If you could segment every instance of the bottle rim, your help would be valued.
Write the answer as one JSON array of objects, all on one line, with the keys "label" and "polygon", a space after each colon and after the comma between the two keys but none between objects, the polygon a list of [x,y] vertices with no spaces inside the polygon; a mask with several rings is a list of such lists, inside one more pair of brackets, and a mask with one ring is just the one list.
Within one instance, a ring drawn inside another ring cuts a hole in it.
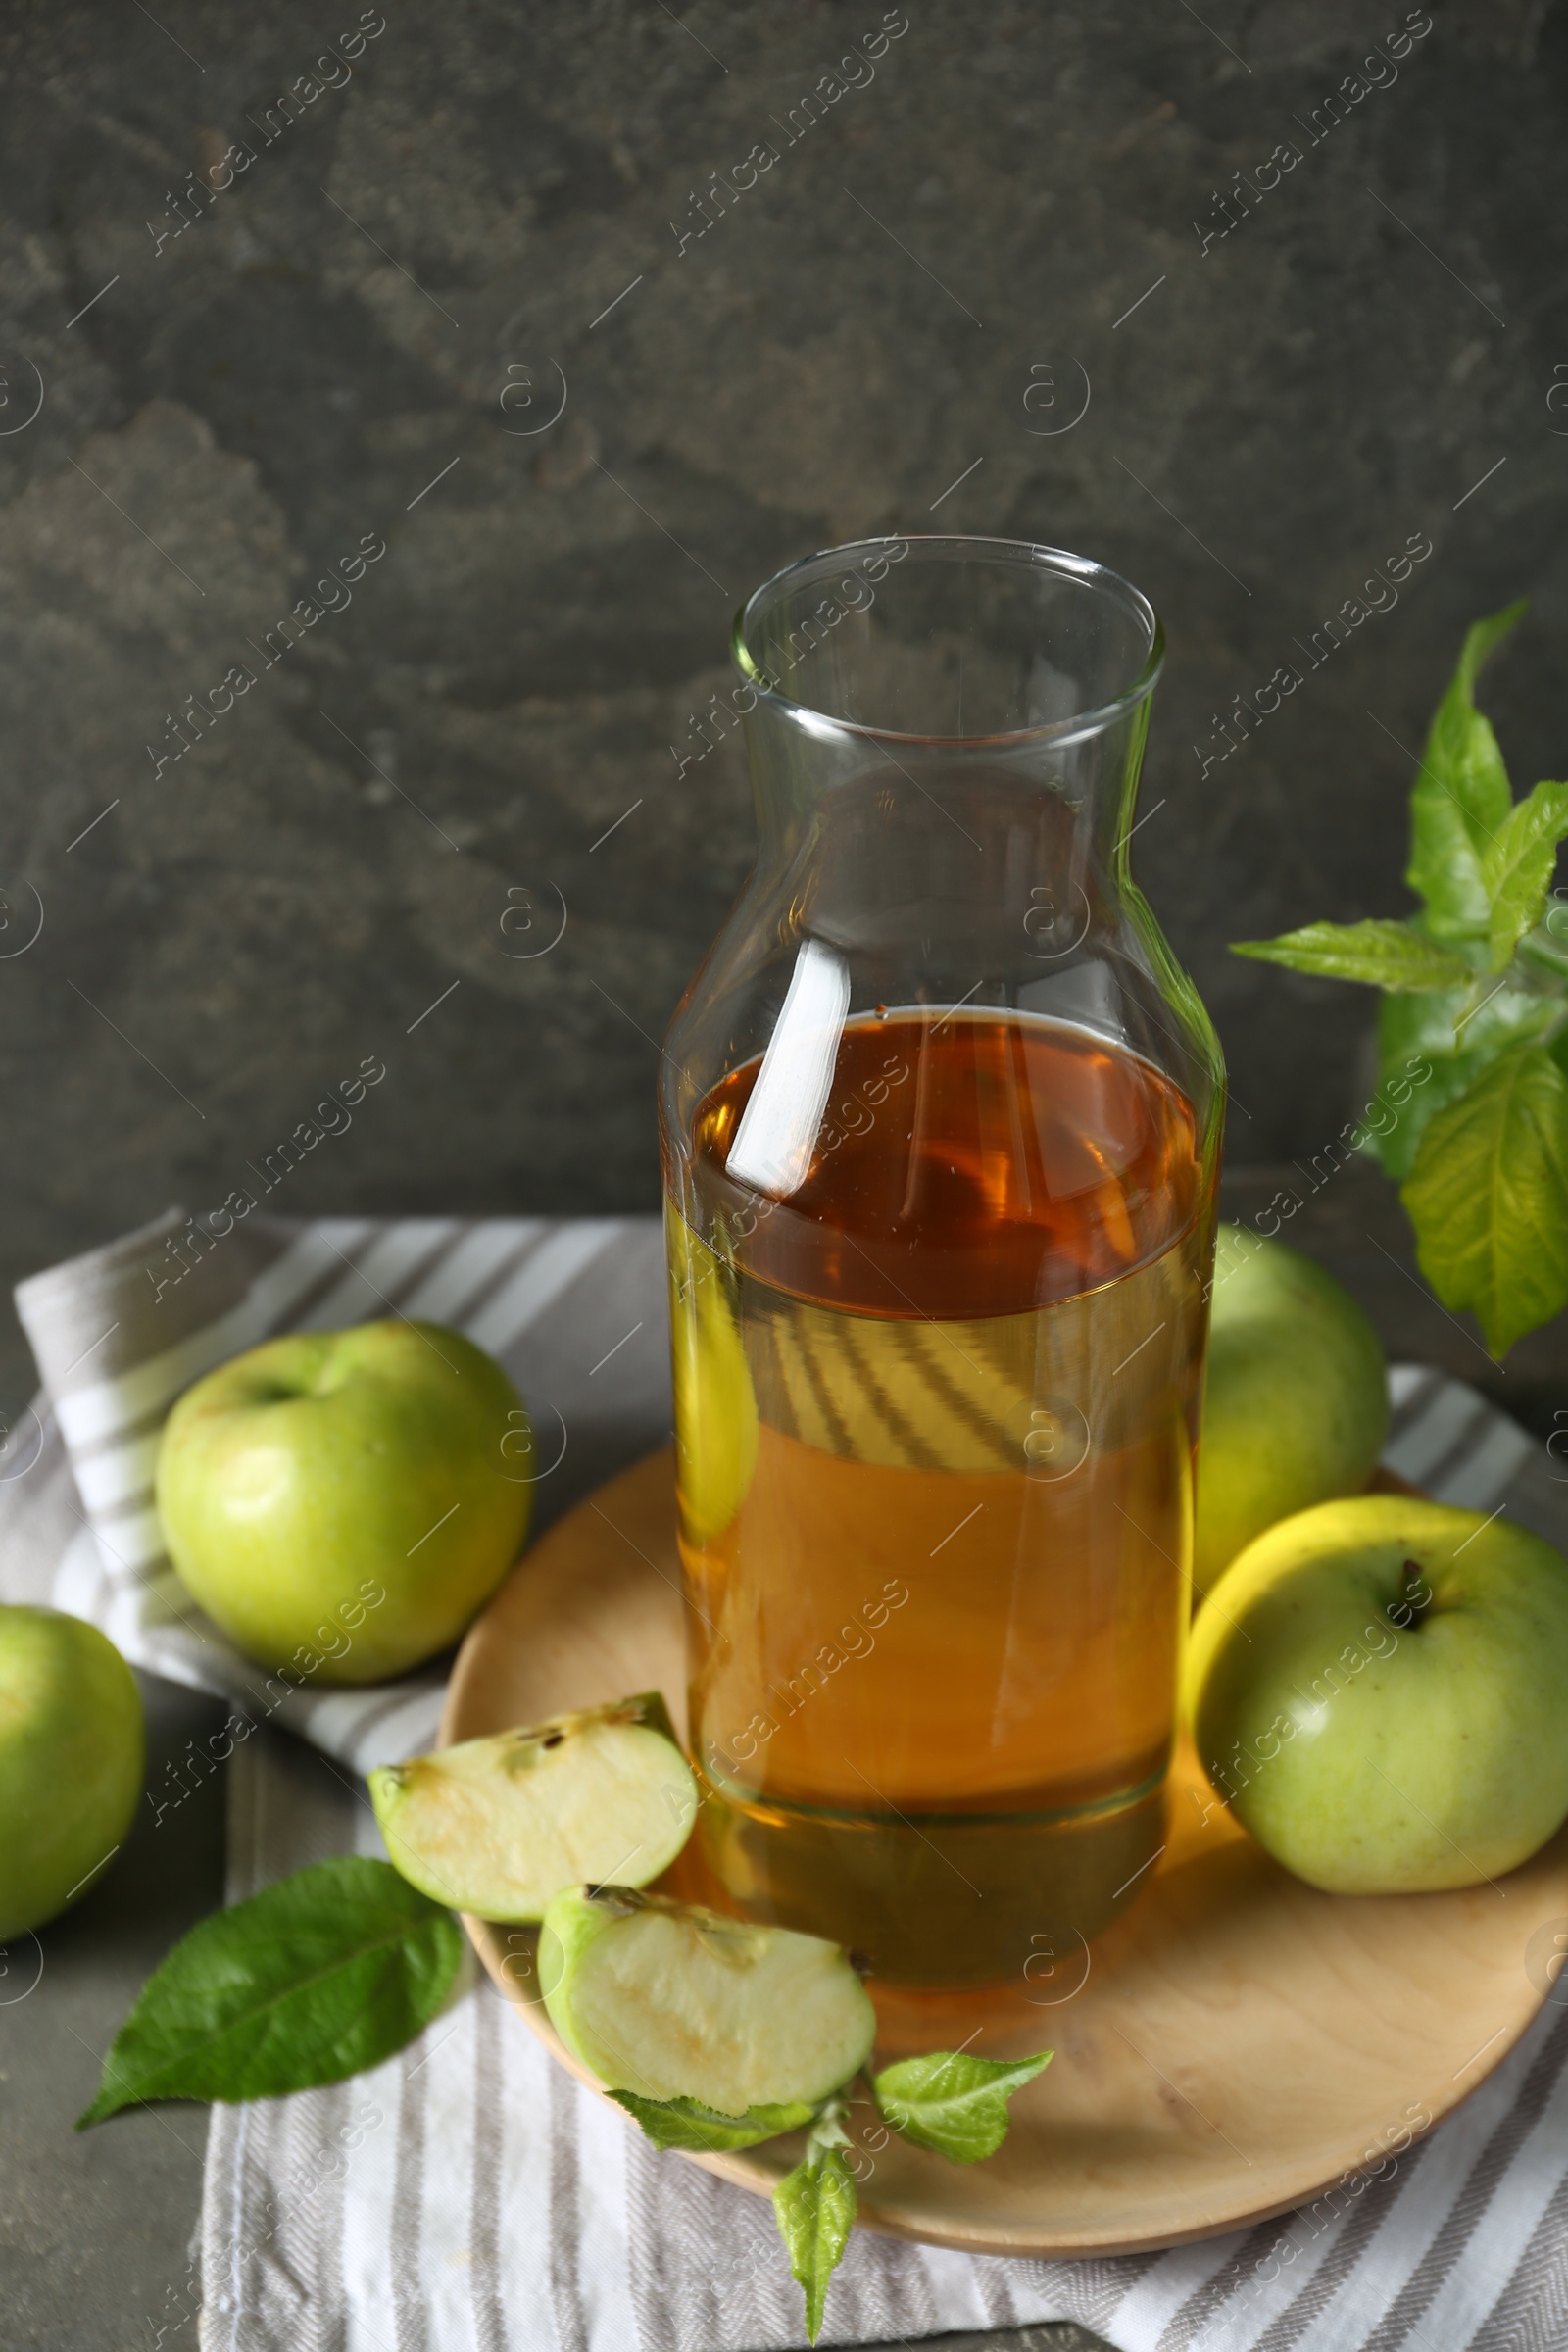
[{"label": "bottle rim", "polygon": [[[964,534],[892,533],[819,550],[782,568],[757,588],[735,613],[730,642],[734,665],[747,686],[812,735],[840,734],[911,747],[961,749],[970,754],[1032,745],[1061,745],[1102,733],[1151,696],[1163,668],[1166,645],[1162,619],[1150,600],[1120,573],[1095,560],[1041,543]],[[1032,727],[965,735],[910,733],[851,719],[785,693],[770,680],[747,642],[764,612],[814,572],[823,577],[884,562],[893,547],[925,562],[965,562],[1044,569],[1107,598],[1137,622],[1147,640],[1144,660],[1135,677],[1118,694],[1091,709]]]}]

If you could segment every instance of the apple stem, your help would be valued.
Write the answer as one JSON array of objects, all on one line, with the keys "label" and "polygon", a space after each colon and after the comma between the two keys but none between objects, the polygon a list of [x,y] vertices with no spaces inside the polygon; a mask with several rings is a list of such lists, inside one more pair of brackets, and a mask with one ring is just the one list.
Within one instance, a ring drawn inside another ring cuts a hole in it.
[{"label": "apple stem", "polygon": [[1399,1599],[1388,1605],[1386,1614],[1393,1623],[1402,1630],[1416,1630],[1424,1620],[1434,1597],[1420,1563],[1407,1557],[1402,1564],[1403,1591]]}]

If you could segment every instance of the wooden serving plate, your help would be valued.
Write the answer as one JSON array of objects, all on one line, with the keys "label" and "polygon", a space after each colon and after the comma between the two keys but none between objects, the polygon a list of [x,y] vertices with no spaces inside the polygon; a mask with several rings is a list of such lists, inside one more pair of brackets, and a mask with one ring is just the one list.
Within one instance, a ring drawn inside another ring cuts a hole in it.
[{"label": "wooden serving plate", "polygon": [[[1145,1895],[1093,1944],[995,2016],[971,2045],[976,2051],[1054,2047],[1054,2062],[1013,2101],[1010,2135],[994,2159],[962,2169],[889,2137],[860,2163],[860,2219],[873,2229],[971,2251],[1078,2258],[1149,2250],[1228,2230],[1304,2203],[1348,2172],[1382,2161],[1457,2105],[1512,2046],[1541,2004],[1524,1956],[1538,1927],[1568,1920],[1568,1832],[1498,1886],[1416,1896],[1328,1897],[1282,1871],[1215,1805],[1190,1754],[1173,1771],[1169,1844]],[[441,1735],[450,1743],[658,1687],[684,1729],[685,1680],[671,1456],[662,1451],[611,1481],[541,1539],[466,1636],[451,1681]],[[560,2062],[591,2082],[556,2038],[536,1990],[531,1933],[465,1921],[485,1967]],[[765,2194],[800,2154],[794,2137],[735,2155],[689,2158],[730,2180]],[[910,2021],[878,1998],[891,2047],[957,2047],[980,2013],[960,1996],[950,2019]],[[868,2106],[856,2120],[881,2141]]]}]

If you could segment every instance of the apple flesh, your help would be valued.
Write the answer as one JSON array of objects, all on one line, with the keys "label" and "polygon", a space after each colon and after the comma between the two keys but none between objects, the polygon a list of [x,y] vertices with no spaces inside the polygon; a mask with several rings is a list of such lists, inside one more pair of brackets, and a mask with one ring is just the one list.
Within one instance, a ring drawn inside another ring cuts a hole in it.
[{"label": "apple flesh", "polygon": [[1379,1459],[1389,1423],[1385,1358],[1375,1331],[1360,1306],[1335,1278],[1296,1249],[1232,1226],[1222,1226],[1217,1237],[1203,1411],[1199,1453],[1194,1583],[1200,1597],[1248,1544],[1276,1522],[1321,1501],[1361,1491]]},{"label": "apple flesh", "polygon": [[157,1500],[170,1556],[192,1596],[240,1648],[268,1670],[328,1684],[366,1684],[399,1674],[450,1645],[499,1585],[520,1549],[530,1514],[531,1487],[512,1470],[522,1408],[508,1375],[486,1353],[454,1330],[396,1318],[268,1342],[209,1373],[177,1400],[165,1428],[157,1468]]},{"label": "apple flesh", "polygon": [[1199,1753],[1216,1788],[1263,1847],[1298,1876],[1331,1892],[1377,1893],[1454,1888],[1496,1878],[1533,1855],[1568,1815],[1568,1560],[1540,1538],[1512,1524],[1407,1496],[1359,1496],[1322,1504],[1275,1526],[1236,1559],[1197,1616],[1186,1665],[1186,1697]]},{"label": "apple flesh", "polygon": [[560,1890],[607,1879],[639,1888],[669,1866],[686,1842],[697,1812],[696,1785],[659,1693],[650,1693],[451,1747],[370,1772],[369,1792],[391,1860],[406,1878],[438,1902],[494,1922],[537,1922]]},{"label": "apple flesh", "polygon": [[42,1926],[87,1892],[126,1835],[142,1791],[145,1744],[143,1707],[132,1671],[105,1636],[84,1620],[42,1607],[5,1606],[0,1608],[0,1942]]},{"label": "apple flesh", "polygon": [[839,1945],[789,1930],[742,1923],[703,1908],[613,1886],[589,1886],[558,1894],[547,1910],[539,1947],[540,1982],[549,2015],[564,2043],[607,2087],[661,2101],[687,2097],[722,2115],[740,2117],[755,2109],[809,2109],[852,2078],[870,2056],[875,2033],[874,2011],[855,1970]]}]

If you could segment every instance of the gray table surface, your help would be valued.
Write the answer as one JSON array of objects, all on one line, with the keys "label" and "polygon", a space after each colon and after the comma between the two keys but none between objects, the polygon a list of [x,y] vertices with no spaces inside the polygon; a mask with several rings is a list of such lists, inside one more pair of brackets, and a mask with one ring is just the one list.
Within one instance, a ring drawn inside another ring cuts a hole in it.
[{"label": "gray table surface", "polygon": [[[71,2128],[97,2088],[103,2057],[144,1979],[190,1925],[223,1900],[224,1789],[216,1774],[158,1823],[145,1805],[116,1864],[74,1909],[41,1933],[5,1949],[0,2005],[0,2305],[6,2345],[36,2352],[152,2352],[159,2330],[193,2309],[192,2238],[199,2217],[207,2110],[183,2101],[125,2112],[84,2132]],[[219,1701],[147,1676],[139,1676],[148,1713],[148,1788],[166,1788],[166,1765],[220,1729],[225,1711]],[[194,2318],[164,2342],[195,2352]]]},{"label": "gray table surface", "polygon": [[[70,2128],[95,2089],[102,2058],[144,1978],[194,1920],[222,1901],[224,1787],[220,1773],[156,1826],[146,1808],[113,1871],[74,1912],[41,1935],[42,1972],[30,1940],[0,1954],[0,2292],[6,2352],[152,2352],[158,2342],[195,2352],[197,2282],[191,2248],[199,2212],[206,2111],[180,2103],[122,2115],[84,2134]],[[1490,1363],[1471,1328],[1445,1313],[1412,1273],[1409,1234],[1393,1189],[1369,1168],[1350,1166],[1315,1189],[1310,1174],[1294,1168],[1240,1168],[1226,1178],[1226,1213],[1275,1229],[1282,1187],[1299,1201],[1280,1228],[1344,1278],[1366,1305],[1392,1357],[1431,1361],[1478,1385],[1544,1434],[1568,1392],[1568,1331],[1563,1320],[1516,1348],[1505,1373]],[[148,1787],[166,1787],[165,1766],[220,1725],[220,1703],[144,1676],[149,1735]],[[1096,2338],[1068,2325],[936,2339],[953,2352],[1094,2352]]]}]

